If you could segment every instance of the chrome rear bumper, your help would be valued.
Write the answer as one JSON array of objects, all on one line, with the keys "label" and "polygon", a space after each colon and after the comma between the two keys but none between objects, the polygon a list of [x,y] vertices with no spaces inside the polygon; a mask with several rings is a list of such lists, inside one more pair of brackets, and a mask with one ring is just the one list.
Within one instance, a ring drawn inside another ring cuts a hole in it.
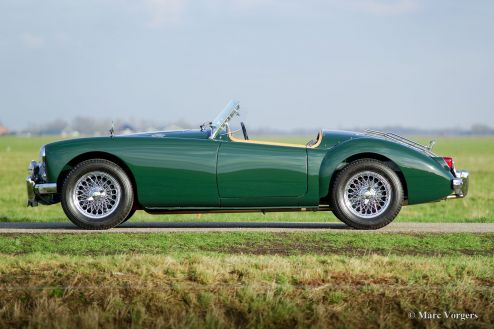
[{"label": "chrome rear bumper", "polygon": [[453,191],[453,193],[447,197],[448,199],[459,198],[463,198],[468,194],[469,184],[469,172],[467,171],[462,170],[460,171],[456,171],[456,177],[451,180],[451,184]]}]

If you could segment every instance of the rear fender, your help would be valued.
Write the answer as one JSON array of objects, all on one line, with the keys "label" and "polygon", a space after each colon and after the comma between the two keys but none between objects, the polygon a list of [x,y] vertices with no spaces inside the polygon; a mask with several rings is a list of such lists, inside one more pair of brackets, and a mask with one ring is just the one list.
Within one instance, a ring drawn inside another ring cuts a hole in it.
[{"label": "rear fender", "polygon": [[403,176],[408,194],[408,204],[415,204],[433,201],[445,198],[451,193],[451,181],[452,177],[451,173],[435,160],[427,155],[419,151],[397,143],[385,140],[370,138],[360,138],[346,141],[328,150],[328,151],[321,164],[319,176],[320,198],[326,198],[329,192],[331,180],[336,172],[341,169],[351,160],[368,157],[373,153],[378,159],[383,158],[388,159],[394,163]]}]

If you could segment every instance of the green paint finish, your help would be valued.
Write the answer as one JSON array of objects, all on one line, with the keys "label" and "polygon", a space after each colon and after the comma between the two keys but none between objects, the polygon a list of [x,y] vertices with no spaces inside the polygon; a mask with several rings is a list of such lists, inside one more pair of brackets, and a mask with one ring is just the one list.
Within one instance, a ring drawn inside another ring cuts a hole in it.
[{"label": "green paint finish", "polygon": [[322,131],[323,136],[321,142],[317,148],[320,149],[329,149],[339,144],[353,139],[365,137],[363,134],[354,132],[337,130],[331,131]]},{"label": "green paint finish", "polygon": [[307,153],[305,148],[290,147],[236,142],[222,142],[219,150],[218,159],[217,175],[219,194],[221,198],[284,197],[303,197],[307,191]]},{"label": "green paint finish", "polygon": [[408,193],[408,204],[415,204],[433,201],[443,198],[452,193],[451,184],[452,174],[439,163],[438,161],[422,152],[391,141],[378,138],[373,138],[362,135],[361,137],[350,139],[344,142],[340,143],[329,149],[321,167],[320,176],[320,196],[323,197],[327,195],[331,178],[336,169],[349,158],[360,155],[371,154],[386,157],[397,165],[400,171],[402,172],[406,182]]},{"label": "green paint finish", "polygon": [[115,137],[113,138],[96,138],[75,140],[51,144],[47,146],[48,167],[50,180],[54,181],[63,168],[73,159],[82,154],[93,152],[99,152],[109,154],[116,157],[126,164],[132,173],[136,182],[139,202],[145,207],[190,206],[205,207],[219,207],[219,201],[216,182],[216,164],[217,152],[220,142],[212,141],[208,139],[137,137]]},{"label": "green paint finish", "polygon": [[342,167],[348,159],[360,155],[371,154],[390,159],[404,175],[408,191],[409,204],[428,202],[444,198],[452,192],[450,184],[452,176],[440,158],[435,159],[424,153],[398,143],[357,133],[338,131],[325,131],[319,146],[313,148],[234,142],[222,133],[217,140],[208,139],[210,131],[189,130],[183,131],[147,133],[124,136],[76,139],[52,143],[46,146],[48,177],[50,182],[56,182],[63,171],[71,168],[76,159],[92,153],[94,157],[106,156],[118,159],[130,170],[136,183],[138,200],[143,207],[150,209],[210,209],[233,208],[316,207],[328,196],[330,182],[334,172]]},{"label": "green paint finish", "polygon": [[309,206],[316,206],[320,204],[321,197],[320,188],[321,181],[320,178],[320,173],[321,165],[326,156],[328,152],[326,149],[316,148],[312,149],[307,149],[308,155],[308,192],[303,203]]}]

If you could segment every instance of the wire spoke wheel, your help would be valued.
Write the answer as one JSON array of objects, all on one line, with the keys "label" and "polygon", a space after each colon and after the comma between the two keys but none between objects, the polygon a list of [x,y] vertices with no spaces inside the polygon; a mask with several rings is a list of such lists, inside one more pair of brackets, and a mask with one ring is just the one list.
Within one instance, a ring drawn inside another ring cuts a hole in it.
[{"label": "wire spoke wheel", "polygon": [[102,219],[112,214],[117,209],[122,193],[121,187],[117,179],[111,175],[107,173],[99,171],[93,171],[85,174],[79,178],[75,184],[72,196],[75,207],[80,213],[92,219]]},{"label": "wire spoke wheel", "polygon": [[61,193],[61,199],[62,207],[69,220],[80,228],[92,230],[103,230],[112,228],[120,224],[129,216],[134,208],[134,195],[132,183],[124,169],[117,164],[106,159],[95,158],[83,161],[75,165],[68,174],[63,183]]},{"label": "wire spoke wheel", "polygon": [[362,158],[351,162],[338,172],[333,183],[329,202],[336,217],[349,226],[356,229],[378,229],[387,225],[393,221],[400,212],[404,199],[404,189],[397,172],[392,168],[393,163],[386,163],[379,160],[368,158]]},{"label": "wire spoke wheel", "polygon": [[346,206],[350,212],[359,217],[367,219],[371,219],[379,216],[384,213],[390,204],[392,196],[392,189],[389,181],[384,176],[372,171],[363,171],[354,175],[347,180],[344,191],[344,201]]}]

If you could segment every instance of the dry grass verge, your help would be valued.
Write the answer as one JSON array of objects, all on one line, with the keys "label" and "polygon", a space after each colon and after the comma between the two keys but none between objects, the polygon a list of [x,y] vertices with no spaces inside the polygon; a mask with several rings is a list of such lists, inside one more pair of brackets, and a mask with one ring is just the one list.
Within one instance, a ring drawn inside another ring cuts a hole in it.
[{"label": "dry grass verge", "polygon": [[[0,328],[58,328],[77,327],[81,329],[102,327],[107,328],[127,327],[136,328],[303,328],[307,327],[372,328],[422,327],[427,328],[448,327],[492,328],[494,321],[494,259],[490,257],[473,257],[465,256],[434,258],[421,257],[371,256],[350,258],[343,256],[240,256],[228,255],[216,256],[193,254],[188,256],[148,255],[76,256],[30,254],[21,256],[4,255],[0,263]],[[478,320],[441,319],[437,320],[409,319],[408,312],[442,312],[477,313]]]}]

